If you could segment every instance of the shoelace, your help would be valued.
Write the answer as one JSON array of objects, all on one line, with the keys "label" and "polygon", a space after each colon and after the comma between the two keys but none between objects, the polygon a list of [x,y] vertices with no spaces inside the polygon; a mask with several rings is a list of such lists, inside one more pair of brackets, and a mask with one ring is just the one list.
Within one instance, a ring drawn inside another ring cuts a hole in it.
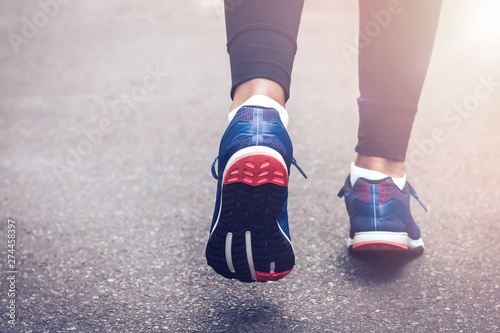
[{"label": "shoelace", "polygon": [[408,186],[409,186],[410,194],[419,202],[426,212],[428,212],[428,210],[419,198],[416,192],[409,182],[407,182]]},{"label": "shoelace", "polygon": [[[301,168],[298,164],[295,158],[292,157],[292,159],[291,164],[294,165],[303,176],[306,180],[308,178],[304,171]],[[211,167],[211,172],[213,177],[217,180],[218,180],[218,177],[215,166],[219,156],[217,156],[214,160]]]},{"label": "shoelace", "polygon": [[[411,195],[412,196],[417,200],[427,213],[428,211],[428,210],[420,199],[418,195],[412,186],[408,181],[407,183],[409,187],[409,191]],[[340,190],[338,194],[338,197],[342,198],[344,196],[345,192],[345,186],[343,186]]]}]

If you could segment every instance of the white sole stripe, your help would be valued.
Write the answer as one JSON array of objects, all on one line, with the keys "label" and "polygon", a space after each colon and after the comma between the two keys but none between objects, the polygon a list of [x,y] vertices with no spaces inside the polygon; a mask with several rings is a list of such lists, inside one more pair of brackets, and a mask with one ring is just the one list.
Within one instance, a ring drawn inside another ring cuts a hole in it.
[{"label": "white sole stripe", "polygon": [[256,276],[253,259],[251,241],[251,232],[246,230],[245,234],[245,238],[246,252],[248,264],[252,278],[255,282]]},{"label": "white sole stripe", "polygon": [[276,222],[281,233],[285,238],[291,246],[292,247],[292,251],[294,254],[294,250],[293,245],[291,241],[287,235],[285,234],[280,225],[278,221],[276,221]]},{"label": "white sole stripe", "polygon": [[235,273],[235,271],[232,260],[232,252],[231,254],[232,248],[232,237],[233,235],[230,231],[226,236],[225,248],[225,252],[226,262],[230,271],[233,273]]}]

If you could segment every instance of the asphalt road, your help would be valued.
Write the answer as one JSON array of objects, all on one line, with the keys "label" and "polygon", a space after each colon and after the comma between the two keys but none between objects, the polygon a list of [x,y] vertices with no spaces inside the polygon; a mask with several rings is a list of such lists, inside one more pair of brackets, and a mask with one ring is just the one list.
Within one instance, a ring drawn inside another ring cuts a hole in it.
[{"label": "asphalt road", "polygon": [[[426,81],[408,155],[408,178],[431,211],[427,213],[413,200],[413,213],[421,227],[427,250],[420,256],[351,256],[345,248],[348,224],[343,201],[335,196],[347,175],[356,140],[357,56],[342,51],[356,39],[357,2],[306,1],[293,79],[289,130],[299,164],[309,175],[308,181],[292,170],[289,201],[292,239],[296,253],[296,267],[285,280],[260,284],[246,284],[221,278],[206,265],[204,251],[213,209],[216,183],[211,177],[210,166],[225,128],[230,76],[221,7],[212,0],[107,2],[92,0],[43,7],[38,1],[4,1],[0,6],[0,210],[1,228],[0,331],[39,332],[491,332],[500,332],[500,226],[499,222],[500,178],[498,171],[500,138],[500,53],[498,20],[490,15],[494,2],[445,1],[434,54]],[[8,265],[8,218],[15,222],[15,268]],[[16,300],[16,326],[9,324],[9,303]],[[11,270],[17,270],[13,297],[9,296]]]}]

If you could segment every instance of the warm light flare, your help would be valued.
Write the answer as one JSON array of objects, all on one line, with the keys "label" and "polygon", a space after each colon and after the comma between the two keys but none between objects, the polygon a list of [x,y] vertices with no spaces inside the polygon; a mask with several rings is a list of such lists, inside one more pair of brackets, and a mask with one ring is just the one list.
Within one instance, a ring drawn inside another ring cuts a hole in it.
[{"label": "warm light flare", "polygon": [[497,45],[490,45],[497,47],[500,42],[500,0],[481,0],[479,1],[467,1],[467,3],[464,17],[467,18],[467,22],[464,22],[464,28],[468,31],[468,35],[473,38],[477,38],[479,42],[488,41]]}]

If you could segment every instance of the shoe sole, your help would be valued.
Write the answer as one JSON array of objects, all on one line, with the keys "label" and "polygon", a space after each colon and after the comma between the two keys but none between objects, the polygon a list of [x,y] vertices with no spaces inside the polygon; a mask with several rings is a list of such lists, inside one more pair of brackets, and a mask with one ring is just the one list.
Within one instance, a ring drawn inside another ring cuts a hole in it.
[{"label": "shoe sole", "polygon": [[233,155],[228,162],[223,177],[221,205],[218,219],[209,238],[206,250],[207,263],[219,274],[227,278],[233,278],[245,282],[263,282],[280,279],[289,274],[295,263],[294,251],[291,242],[281,229],[277,221],[278,214],[286,197],[288,182],[287,168],[281,155],[273,149],[262,146],[255,146],[242,149]]},{"label": "shoe sole", "polygon": [[421,238],[414,240],[410,238],[406,232],[369,231],[371,232],[356,232],[354,238],[350,238],[347,240],[347,244],[350,250],[355,251],[398,251],[421,252],[424,248],[424,244]]}]

